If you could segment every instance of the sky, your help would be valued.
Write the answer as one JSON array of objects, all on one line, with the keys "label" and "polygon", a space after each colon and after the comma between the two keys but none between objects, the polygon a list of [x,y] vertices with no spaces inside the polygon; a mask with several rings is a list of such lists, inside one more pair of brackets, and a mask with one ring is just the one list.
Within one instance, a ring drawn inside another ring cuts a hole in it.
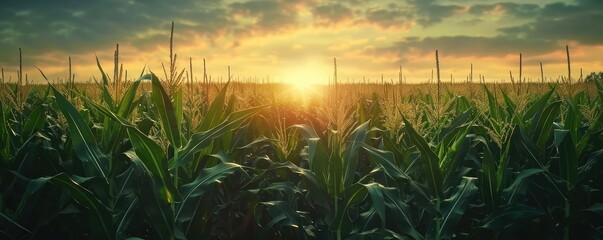
[{"label": "sky", "polygon": [[208,75],[215,79],[226,78],[229,65],[234,79],[269,79],[273,81],[317,83],[328,83],[333,77],[333,58],[337,58],[337,73],[340,82],[381,82],[381,75],[385,81],[398,82],[399,68],[408,83],[428,81],[435,66],[435,49],[439,52],[441,81],[465,81],[473,64],[474,82],[480,75],[487,81],[509,81],[509,70],[516,79],[519,74],[519,54],[522,54],[523,74],[528,80],[539,81],[541,62],[546,80],[567,76],[566,44],[570,47],[572,78],[579,78],[581,68],[585,77],[588,73],[603,70],[603,0],[528,0],[524,1],[470,0],[408,0],[390,1],[344,0],[340,1],[312,0],[208,0],[195,1],[179,0],[170,1],[152,0],[108,0],[86,1],[6,0],[0,9],[0,67],[4,68],[6,79],[15,79],[19,61],[19,48],[22,48],[24,71],[33,82],[44,82],[36,67],[41,68],[50,79],[67,78],[69,56],[78,81],[85,81],[100,76],[95,59],[99,59],[105,71],[112,73],[115,44],[119,44],[121,62],[131,78],[138,75],[144,66],[163,77],[162,63],[169,66],[169,39],[171,22],[175,22],[174,43],[178,69],[188,68],[192,57],[194,79],[201,80],[204,58]]}]

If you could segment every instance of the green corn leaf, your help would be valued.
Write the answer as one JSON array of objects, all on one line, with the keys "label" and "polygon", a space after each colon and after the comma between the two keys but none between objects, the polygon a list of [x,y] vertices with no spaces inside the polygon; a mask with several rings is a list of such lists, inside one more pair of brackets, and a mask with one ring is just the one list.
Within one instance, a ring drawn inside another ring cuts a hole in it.
[{"label": "green corn leaf", "polygon": [[482,222],[481,228],[484,228],[496,230],[501,230],[507,228],[524,220],[532,219],[542,217],[545,215],[541,210],[525,205],[521,204],[513,204],[511,205],[505,205],[502,207],[497,209],[493,212],[486,218]]},{"label": "green corn leaf", "polygon": [[[431,198],[430,198],[428,193],[412,178],[398,168],[393,164],[395,162],[394,155],[390,152],[378,149],[364,143],[363,147],[366,151],[370,160],[374,161],[384,172],[388,176],[393,179],[400,179],[408,182],[411,187],[420,198],[419,202],[420,201],[429,202]],[[406,219],[410,219],[410,217],[405,217]]]},{"label": "green corn leaf", "polygon": [[111,212],[107,207],[103,205],[99,199],[95,197],[93,193],[78,184],[64,173],[61,173],[47,179],[52,184],[69,190],[73,198],[81,205],[89,209],[93,212],[91,220],[90,228],[94,236],[101,239],[110,239],[114,238],[112,229],[113,227]]},{"label": "green corn leaf", "polygon": [[175,220],[181,222],[187,222],[192,220],[198,206],[199,200],[207,190],[211,186],[222,179],[231,175],[237,171],[243,171],[240,165],[230,162],[222,162],[210,168],[204,169],[200,172],[196,179],[191,182],[186,184],[181,187],[182,195],[182,201],[176,204]]},{"label": "green corn leaf", "polygon": [[137,187],[136,196],[140,203],[140,207],[146,215],[145,219],[150,225],[154,231],[158,234],[161,239],[170,239],[174,238],[181,239],[185,238],[177,233],[180,233],[174,229],[174,213],[170,204],[166,201],[164,196],[160,196],[156,189],[162,187],[156,185],[156,177],[136,153],[132,151],[127,151],[124,154],[132,164],[137,182]]},{"label": "green corn leaf", "polygon": [[221,121],[224,115],[224,111],[226,100],[225,101],[227,89],[230,82],[227,82],[214,99],[211,104],[205,117],[204,116],[200,125],[199,130],[204,131],[214,127]]},{"label": "green corn leaf", "polygon": [[[131,86],[127,89],[122,98],[117,108],[116,115],[124,119],[128,119],[128,118],[134,109],[137,102],[135,99],[136,93],[140,84],[144,80],[151,80],[151,74],[146,74],[137,80],[133,82]],[[125,129],[121,126],[115,126],[109,119],[105,119],[103,123],[103,129],[111,129],[109,130],[103,131],[103,137],[105,149],[107,150],[109,149],[114,150],[118,145],[122,141],[125,134]]]},{"label": "green corn leaf", "polygon": [[135,126],[131,123],[125,119],[119,116],[118,115],[107,108],[88,99],[84,99],[90,107],[98,111],[105,116],[118,123],[122,126],[130,128],[135,128]]},{"label": "green corn leaf", "polygon": [[[442,217],[439,229],[432,228],[433,230],[438,232],[437,236],[443,239],[447,239],[451,238],[461,218],[464,214],[468,206],[473,200],[474,196],[479,192],[476,186],[475,187],[476,178],[464,177],[461,182],[457,187],[451,197],[443,201],[441,207],[441,215]],[[430,238],[430,234],[434,234],[436,233],[428,230],[427,238]],[[436,227],[436,225],[432,223],[430,227]]]},{"label": "green corn leaf", "polygon": [[123,213],[118,216],[117,217],[115,234],[119,237],[124,238],[126,237],[126,233],[127,229],[132,221],[135,221],[136,219],[134,214],[137,209],[140,208],[140,204],[139,199],[134,197],[127,202],[127,205]]},{"label": "green corn leaf", "polygon": [[426,176],[427,183],[430,188],[430,191],[433,197],[437,199],[442,199],[442,175],[441,171],[439,167],[439,160],[437,156],[429,146],[426,140],[422,137],[414,130],[409,122],[404,118],[403,119],[405,126],[406,131],[412,143],[418,148],[421,153],[421,158],[423,165],[424,172]]},{"label": "green corn leaf", "polygon": [[[350,236],[345,239],[348,240],[353,240],[374,239],[406,239],[404,235],[401,235],[391,230],[387,229],[382,229],[376,228],[366,231],[365,231],[358,233],[354,233]],[[421,237],[417,238],[416,237],[412,239],[422,239]]]},{"label": "green corn leaf", "polygon": [[404,171],[407,169],[408,164],[407,160],[399,146],[397,146],[394,142],[395,139],[391,139],[396,137],[394,136],[395,137],[384,136],[382,139],[383,148],[384,150],[392,152],[394,154],[393,163],[395,164]]},{"label": "green corn leaf", "polygon": [[479,176],[479,181],[480,189],[483,201],[490,210],[494,208],[498,204],[500,197],[498,190],[498,183],[496,174],[497,170],[497,167],[495,162],[495,158],[487,142],[482,135],[475,138],[475,142],[479,144],[479,146],[483,148],[483,153],[481,165],[481,172]]},{"label": "green corn leaf", "polygon": [[506,92],[503,89],[502,93],[504,102],[506,106],[506,116],[511,117],[510,119],[506,119],[507,121],[511,121],[515,124],[522,126],[525,124],[518,118],[516,111],[517,106],[516,105],[511,99]]},{"label": "green corn leaf", "polygon": [[351,136],[352,136],[351,140],[346,143],[346,149],[344,153],[344,161],[343,168],[344,166],[343,185],[344,188],[351,185],[355,179],[356,169],[358,162],[359,148],[365,143],[368,133],[369,120],[359,126],[352,132]]},{"label": "green corn leaf", "polygon": [[127,128],[127,132],[136,153],[140,158],[146,167],[158,178],[161,183],[161,189],[160,191],[163,199],[169,203],[180,200],[180,196],[171,179],[171,176],[168,170],[168,160],[161,146],[138,130],[132,127]]},{"label": "green corn leaf", "polygon": [[206,131],[193,134],[188,142],[180,151],[178,158],[170,162],[170,169],[174,169],[178,167],[183,166],[192,160],[195,154],[199,152],[206,147],[210,145],[213,140],[218,138],[229,131],[241,125],[245,121],[254,115],[266,108],[266,106],[259,106],[236,112],[229,115],[226,120],[210,129]]},{"label": "green corn leaf", "polygon": [[152,98],[162,123],[162,127],[170,143],[173,146],[177,148],[181,147],[180,123],[177,122],[176,111],[174,107],[170,98],[163,87],[158,77],[151,72],[152,90]]},{"label": "green corn leaf", "polygon": [[9,158],[9,154],[11,154],[10,149],[11,144],[9,133],[9,129],[8,124],[6,120],[6,114],[4,108],[4,104],[1,100],[0,103],[0,149],[1,153],[0,158],[1,163],[6,164],[7,164]]},{"label": "green corn leaf", "polygon": [[29,115],[28,119],[27,120],[23,126],[22,132],[21,134],[23,138],[28,138],[34,134],[37,131],[41,130],[44,125],[46,119],[45,106],[41,105],[36,107],[35,107]]},{"label": "green corn leaf", "polygon": [[175,115],[176,121],[178,128],[178,132],[181,133],[182,131],[182,123],[184,114],[183,111],[184,106],[183,101],[183,92],[182,88],[178,88],[175,92],[172,103],[174,108]]},{"label": "green corn leaf", "polygon": [[[262,229],[265,231],[278,227],[289,227],[297,232],[296,236],[301,239],[305,234],[312,235],[314,234],[311,232],[306,232],[303,223],[302,218],[299,213],[298,213],[291,208],[287,202],[281,201],[268,201],[259,203],[264,206],[272,218],[272,220]],[[301,231],[304,230],[304,232]]]},{"label": "green corn leaf", "polygon": [[363,185],[367,190],[369,196],[370,196],[372,203],[372,208],[374,208],[381,221],[382,227],[384,227],[385,223],[385,201],[381,188],[383,188],[384,187],[377,183],[371,183],[367,184],[363,184]]},{"label": "green corn leaf", "polygon": [[224,115],[232,113],[235,109],[235,105],[237,98],[236,94],[232,94],[229,99],[224,110],[224,112],[223,117]]},{"label": "green corn leaf", "polygon": [[468,134],[470,127],[473,123],[473,121],[468,125],[462,127],[460,131],[455,134],[453,139],[450,143],[441,161],[440,162],[440,167],[444,176],[444,179],[448,179],[451,174],[456,170],[464,160],[470,148],[471,138]]},{"label": "green corn leaf", "polygon": [[567,199],[566,193],[565,193],[558,187],[556,182],[548,175],[551,174],[547,171],[548,167],[544,165],[539,154],[537,150],[537,146],[533,143],[531,139],[527,138],[522,131],[515,131],[511,139],[519,152],[527,158],[530,166],[539,168],[545,171],[545,174],[543,175],[547,181],[548,184],[557,191],[562,198]]},{"label": "green corn leaf", "polygon": [[136,153],[140,158],[142,162],[151,173],[158,178],[162,184],[160,190],[163,199],[169,202],[180,199],[179,194],[171,179],[168,169],[168,160],[166,155],[161,146],[147,136],[126,120],[118,116],[103,106],[92,102],[89,102],[91,106],[99,111],[106,116],[110,118],[126,128],[131,142]]},{"label": "green corn leaf", "polygon": [[332,230],[337,231],[342,229],[344,222],[349,222],[348,213],[349,208],[354,205],[358,204],[364,200],[368,194],[367,188],[363,184],[356,183],[346,189],[342,193],[342,204],[340,205],[340,209],[337,210],[337,214],[330,225]]},{"label": "green corn leaf", "polygon": [[367,153],[369,158],[377,163],[390,178],[394,179],[398,178],[403,179],[410,179],[410,177],[403,173],[395,164],[394,155],[392,152],[381,150],[367,144],[363,144],[362,147]]},{"label": "green corn leaf", "polygon": [[168,165],[167,158],[162,148],[158,144],[141,132],[133,125],[126,120],[112,112],[105,107],[88,100],[90,106],[127,129],[127,133],[137,155],[141,156],[141,161],[152,174],[162,183],[160,188],[160,194],[165,202],[172,202],[179,199],[179,194],[174,186],[168,171]]},{"label": "green corn leaf", "polygon": [[[500,192],[502,189],[502,185],[508,178],[508,173],[507,169],[510,156],[511,148],[511,146],[515,144],[512,140],[512,138],[508,138],[506,142],[503,145],[501,149],[502,152],[499,159],[498,169],[496,170],[496,174],[497,190]],[[514,134],[519,131],[519,128],[516,128],[512,130]]]},{"label": "green corn leaf", "polygon": [[600,149],[590,154],[586,157],[585,162],[580,165],[579,170],[579,181],[582,181],[586,179],[591,179],[599,177],[597,176],[599,175],[595,174],[603,169],[603,162],[599,160],[603,158],[603,149]]},{"label": "green corn leaf", "polygon": [[[14,220],[7,216],[1,212],[0,213],[0,225],[4,227],[5,227],[8,225],[3,223],[6,222],[8,222],[10,226],[11,225],[15,227],[28,234],[32,232]],[[8,229],[4,229],[2,233],[6,234]]]},{"label": "green corn leaf", "polygon": [[[487,87],[488,86],[484,84],[483,86],[488,98],[489,114],[489,116],[493,118],[494,119],[499,119],[498,114],[498,103],[490,91]],[[496,90],[497,89],[493,90],[496,91]]]},{"label": "green corn leaf", "polygon": [[308,145],[307,152],[307,156],[310,168],[318,177],[318,179],[322,184],[326,184],[328,182],[329,174],[329,162],[327,161],[329,158],[325,144],[324,140],[320,138],[313,128],[311,126],[304,124],[297,124],[290,127],[293,128],[298,129]]},{"label": "green corn leaf", "polygon": [[[472,125],[474,121],[470,120],[474,110],[470,109],[461,113],[453,119],[447,127],[441,129],[439,134],[439,138],[443,140],[439,147],[441,149],[445,149],[450,146],[452,142],[456,139],[458,133],[464,131],[467,127]],[[443,155],[440,156],[443,157]]]},{"label": "green corn leaf", "polygon": [[[117,190],[113,196],[116,196],[115,204],[112,208],[114,213],[115,231],[117,238],[126,238],[128,229],[137,223],[135,215],[140,212],[140,201],[136,194],[138,187],[137,182],[139,175],[137,175],[140,171],[136,168],[140,165],[133,163],[127,169],[117,176],[115,178],[116,185],[115,187]],[[131,159],[130,156],[134,156],[137,157],[133,151],[129,150],[121,155]],[[149,176],[148,171],[145,171],[147,176]]]},{"label": "green corn leaf", "polygon": [[599,203],[595,203],[589,207],[584,209],[583,211],[585,211],[595,213],[601,216],[603,216],[603,204]]},{"label": "green corn leaf", "polygon": [[36,193],[48,182],[49,178],[36,178],[38,179],[33,179],[28,183],[22,198],[17,207],[15,211],[15,216],[20,216],[27,215],[31,214],[28,209],[27,207],[30,203],[30,199],[35,200],[34,194]]},{"label": "green corn leaf", "polygon": [[[546,107],[551,105],[547,105],[552,96],[555,92],[555,88],[553,87],[545,94],[541,97],[534,103],[530,106],[523,116],[524,121],[527,121],[531,119],[541,119],[544,118],[540,116],[544,111]],[[532,124],[533,128],[532,130],[536,133],[534,125],[538,125],[535,120]]]},{"label": "green corn leaf", "polygon": [[542,169],[534,168],[527,168],[529,169],[524,169],[519,172],[516,176],[512,183],[504,189],[502,191],[503,197],[507,204],[513,204],[517,198],[523,191],[525,187],[525,182],[531,177],[535,175],[540,174],[546,172]]},{"label": "green corn leaf", "polygon": [[402,221],[397,223],[398,229],[403,231],[402,233],[412,237],[414,239],[422,239],[421,235],[416,230],[409,212],[410,212],[409,206],[402,202],[399,195],[394,195],[394,193],[398,191],[394,188],[389,188],[377,183],[362,184],[367,190],[372,202],[371,208],[380,218],[382,225],[381,227],[385,227],[386,222],[384,222],[387,214],[391,218],[400,220]]},{"label": "green corn leaf", "polygon": [[101,72],[102,84],[101,86],[102,90],[102,98],[104,102],[108,105],[111,110],[115,107],[114,104],[113,98],[111,96],[109,89],[109,80],[101,65],[99,60],[97,56],[96,58],[96,62],[100,72]]},{"label": "green corn leaf", "polygon": [[[579,140],[580,128],[584,119],[582,113],[578,110],[576,108],[576,104],[569,100],[563,100],[564,104],[567,110],[565,115],[564,118],[565,120],[564,125],[564,129],[566,129],[570,131],[572,136],[572,139],[577,140]],[[577,145],[577,150],[580,149]],[[580,152],[582,151],[577,151]]]},{"label": "green corn leaf", "polygon": [[600,87],[601,84],[597,82],[598,90],[598,104],[595,106],[598,106],[598,113],[595,118],[594,118],[590,124],[590,126],[585,133],[580,139],[578,142],[577,147],[578,152],[581,153],[589,144],[590,139],[591,141],[591,136],[596,134],[603,126],[603,91]]},{"label": "green corn leaf", "polygon": [[[216,165],[210,168],[203,169],[199,174],[196,179],[191,182],[186,184],[181,187],[183,193],[182,200],[179,204],[183,206],[189,202],[192,198],[201,196],[205,192],[207,187],[232,174],[237,171],[242,171],[242,166],[235,163],[222,161]],[[182,214],[180,207],[176,215]]]},{"label": "green corn leaf", "polygon": [[286,196],[293,196],[297,194],[302,194],[302,190],[295,185],[291,182],[274,182],[269,185],[260,189],[255,189],[247,190],[250,192],[254,194],[258,194],[262,191],[273,192],[280,192]]},{"label": "green corn leaf", "polygon": [[[138,130],[128,122],[101,106],[93,103],[92,106],[127,128],[128,135],[129,135],[137,155],[141,156],[143,162],[150,172],[157,176],[162,183],[162,194],[168,202],[180,199],[179,193],[173,185],[168,171],[168,163],[165,154],[159,145]],[[221,132],[232,129],[230,127],[238,126],[246,119],[265,108],[262,106],[237,112],[232,114],[233,121],[225,121],[222,125],[218,126],[214,129],[203,133],[206,135],[193,135],[189,144],[193,145],[192,147],[187,144],[181,152],[181,156],[180,161],[185,161],[194,154],[195,149],[200,149],[212,139],[219,137]],[[179,166],[174,164],[174,167]]]},{"label": "green corn leaf", "polygon": [[560,108],[562,101],[556,101],[551,104],[545,107],[541,114],[536,115],[533,121],[533,138],[536,142],[540,149],[544,150],[547,142],[551,133],[554,120],[559,116]]},{"label": "green corn leaf", "polygon": [[416,224],[412,217],[410,214],[410,207],[400,199],[400,195],[395,195],[398,189],[390,188],[382,188],[383,195],[384,197],[384,201],[390,203],[391,208],[388,209],[392,211],[388,213],[395,216],[393,218],[402,220],[401,224],[397,224],[400,230],[407,235],[415,239],[423,239],[423,238],[416,229]]},{"label": "green corn leaf", "polygon": [[117,114],[121,117],[125,118],[132,112],[135,107],[134,103],[135,103],[134,99],[135,99],[138,88],[144,79],[145,80],[151,80],[153,75],[149,74],[145,74],[135,81],[130,86],[126,91],[119,104]]},{"label": "green corn leaf", "polygon": [[559,167],[560,175],[563,180],[567,182],[567,190],[571,189],[577,183],[578,175],[578,156],[574,142],[570,131],[562,129],[554,129],[554,142],[559,152],[559,160],[560,162]]},{"label": "green corn leaf", "polygon": [[264,171],[260,174],[253,178],[248,185],[259,182],[264,180],[266,174],[274,174],[281,170],[286,170],[299,176],[303,179],[305,185],[309,191],[309,197],[314,200],[317,204],[317,206],[328,212],[332,211],[330,204],[330,200],[326,192],[326,186],[318,181],[316,176],[313,171],[300,167],[290,162],[286,162],[282,163],[276,163],[272,164]]},{"label": "green corn leaf", "polygon": [[336,131],[330,131],[327,135],[329,152],[328,156],[328,175],[329,175],[327,187],[329,193],[333,196],[337,198],[342,191],[346,188],[343,186],[344,180],[343,176],[345,175],[344,169],[343,156],[341,152],[341,148],[344,145],[340,142],[342,137],[340,132]]},{"label": "green corn leaf", "polygon": [[603,126],[603,88],[599,87],[602,85],[600,84],[598,84],[598,99],[599,107],[600,113],[599,111],[598,117],[595,123],[597,124],[592,124],[596,127],[600,127]]},{"label": "green corn leaf", "polygon": [[59,91],[52,87],[59,108],[66,118],[69,125],[68,126],[76,154],[83,164],[84,170],[87,176],[96,176],[99,174],[106,180],[109,170],[109,161],[107,157],[102,154],[90,129],[79,112]]}]

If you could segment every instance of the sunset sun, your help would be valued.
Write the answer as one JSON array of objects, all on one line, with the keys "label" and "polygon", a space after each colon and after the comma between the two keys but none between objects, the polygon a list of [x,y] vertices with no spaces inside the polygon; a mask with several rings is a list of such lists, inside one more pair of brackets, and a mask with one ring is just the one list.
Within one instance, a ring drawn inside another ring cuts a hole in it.
[{"label": "sunset sun", "polygon": [[296,92],[297,93],[301,93],[306,94],[309,92],[315,91],[314,90],[315,84],[305,81],[296,81],[290,83],[292,90]]},{"label": "sunset sun", "polygon": [[306,59],[286,68],[284,72],[283,71],[284,80],[289,83],[296,86],[308,86],[316,84],[327,84],[329,80],[331,75],[329,67],[325,61],[325,59]]}]

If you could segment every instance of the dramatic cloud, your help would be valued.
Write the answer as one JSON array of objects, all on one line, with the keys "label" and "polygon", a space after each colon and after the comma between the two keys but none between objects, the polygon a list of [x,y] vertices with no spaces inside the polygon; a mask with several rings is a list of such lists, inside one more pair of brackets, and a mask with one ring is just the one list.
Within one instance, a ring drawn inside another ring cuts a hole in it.
[{"label": "dramatic cloud", "polygon": [[381,0],[202,0],[198,1],[184,0],[165,1],[155,0],[136,0],[60,1],[29,0],[5,2],[0,9],[0,66],[13,74],[18,62],[18,48],[23,48],[25,67],[35,70],[32,65],[43,67],[49,75],[63,76],[67,57],[72,56],[78,75],[90,76],[95,70],[95,54],[104,64],[111,64],[115,44],[119,42],[122,59],[131,66],[148,66],[153,69],[159,69],[167,56],[171,21],[175,22],[174,43],[180,59],[191,57],[195,59],[206,58],[213,69],[226,69],[230,64],[240,75],[270,74],[275,68],[284,73],[300,59],[310,59],[327,62],[335,56],[342,63],[341,74],[352,78],[364,72],[377,75],[401,63],[416,64],[416,74],[421,74],[424,67],[432,64],[431,57],[435,49],[439,49],[442,55],[468,61],[477,58],[506,59],[520,53],[546,63],[557,64],[559,60],[546,59],[556,54],[567,44],[576,51],[575,63],[591,71],[603,65],[603,23],[603,0],[408,0],[401,1]]},{"label": "dramatic cloud", "polygon": [[444,19],[453,16],[455,13],[464,9],[463,7],[456,5],[445,5],[437,4],[435,0],[408,0],[409,3],[413,8],[416,14],[415,17],[418,23],[426,27],[439,23]]},{"label": "dramatic cloud", "polygon": [[541,39],[549,39],[566,42],[575,41],[585,44],[594,45],[598,45],[603,44],[603,25],[598,23],[603,22],[603,3],[600,1],[580,1],[581,5],[570,5],[562,3],[557,3],[546,5],[536,17],[533,21],[523,25],[505,28],[500,28],[501,32],[505,33],[512,36]]},{"label": "dramatic cloud", "polygon": [[526,39],[509,38],[504,36],[488,37],[453,36],[447,36],[443,37],[438,37],[418,38],[412,37],[396,42],[390,47],[378,49],[373,53],[386,55],[397,54],[402,60],[411,53],[426,54],[431,54],[437,49],[443,54],[450,56],[461,57],[503,57],[510,54],[517,54],[521,53],[533,55],[541,54],[556,50],[560,47],[554,41]]},{"label": "dramatic cloud", "polygon": [[473,14],[483,15],[496,13],[505,14],[509,17],[531,18],[538,14],[541,9],[539,5],[535,4],[521,4],[510,2],[501,2],[503,3],[483,4],[477,4],[473,5],[469,8],[469,12]]},{"label": "dramatic cloud", "polygon": [[289,1],[277,1],[253,0],[251,1],[233,3],[229,5],[234,18],[237,22],[237,26],[235,30],[235,34],[244,36],[252,34],[272,33],[287,29],[293,28],[297,25],[298,17],[300,10],[307,7],[312,1],[295,0]]},{"label": "dramatic cloud", "polygon": [[342,4],[336,3],[329,3],[331,4],[320,5],[313,8],[312,12],[317,21],[317,24],[321,25],[325,25],[327,26],[339,23],[353,18],[353,13],[352,9]]},{"label": "dramatic cloud", "polygon": [[399,6],[394,4],[390,4],[387,8],[371,9],[367,10],[366,15],[366,20],[371,23],[383,28],[398,27],[406,27],[409,25],[410,21],[409,17],[410,15],[408,11],[406,11]]},{"label": "dramatic cloud", "polygon": [[[4,61],[8,54],[6,50],[22,47],[32,54],[41,54],[59,50],[75,54],[88,51],[94,51],[104,47],[113,45],[118,42],[127,43],[132,43],[132,47],[144,48],[154,44],[158,44],[165,41],[170,22],[174,20],[180,33],[177,37],[184,41],[192,35],[211,37],[223,34],[225,29],[230,23],[224,10],[217,1],[186,1],[182,0],[172,1],[128,1],[106,0],[104,1],[67,1],[60,4],[47,1],[13,1],[4,4],[0,11],[0,43],[1,47],[0,56],[0,62]],[[150,41],[162,37],[163,41]]]}]

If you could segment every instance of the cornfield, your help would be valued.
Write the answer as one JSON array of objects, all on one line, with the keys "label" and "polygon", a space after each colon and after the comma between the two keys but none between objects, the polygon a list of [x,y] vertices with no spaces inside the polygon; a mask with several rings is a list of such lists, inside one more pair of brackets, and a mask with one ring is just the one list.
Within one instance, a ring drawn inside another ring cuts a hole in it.
[{"label": "cornfield", "polygon": [[314,99],[302,105],[277,94],[288,88],[281,84],[206,83],[188,83],[172,71],[162,79],[152,73],[143,74],[135,81],[118,83],[109,78],[99,64],[101,78],[97,84],[53,84],[23,87],[19,84],[2,84],[0,107],[0,235],[2,239],[56,238],[69,239],[123,239],[134,238],[167,239],[556,239],[603,239],[603,160],[603,86],[598,82],[586,83],[436,84],[384,84],[342,84],[317,88]]}]

